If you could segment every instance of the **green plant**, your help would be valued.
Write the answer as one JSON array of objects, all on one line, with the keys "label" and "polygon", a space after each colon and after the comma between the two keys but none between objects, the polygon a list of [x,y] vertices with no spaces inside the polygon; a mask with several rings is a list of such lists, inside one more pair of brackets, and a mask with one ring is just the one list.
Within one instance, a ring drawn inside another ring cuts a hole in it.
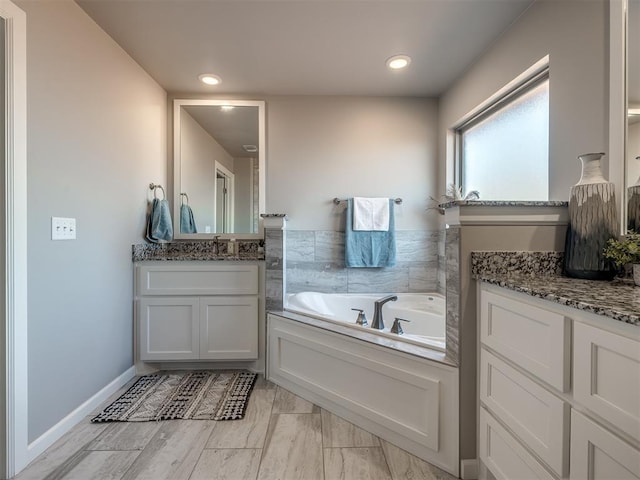
[{"label": "green plant", "polygon": [[635,233],[631,232],[619,240],[613,239],[609,240],[603,252],[605,258],[612,260],[618,268],[619,268],[627,264],[635,264],[640,263],[640,233]]}]

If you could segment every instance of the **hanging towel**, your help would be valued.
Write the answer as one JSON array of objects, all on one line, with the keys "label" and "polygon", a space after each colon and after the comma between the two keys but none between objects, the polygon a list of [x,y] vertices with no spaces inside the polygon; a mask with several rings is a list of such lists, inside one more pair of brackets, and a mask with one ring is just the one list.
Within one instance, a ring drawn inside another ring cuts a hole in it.
[{"label": "hanging towel", "polygon": [[388,198],[379,198],[353,197],[353,231],[389,231],[389,221],[390,203]]},{"label": "hanging towel", "polygon": [[181,206],[180,215],[180,232],[189,234],[193,233],[197,233],[197,229],[193,214],[191,207],[187,204],[183,203]]},{"label": "hanging towel", "polygon": [[386,199],[388,203],[389,219],[388,231],[355,231],[353,228],[353,199],[348,199],[347,206],[345,232],[345,261],[346,267],[387,267],[394,266],[396,262],[396,248],[394,224],[394,201],[391,199]]},{"label": "hanging towel", "polygon": [[153,243],[158,243],[162,240],[167,241],[171,241],[173,236],[173,230],[168,201],[165,199],[160,200],[154,197],[148,219],[146,239]]}]

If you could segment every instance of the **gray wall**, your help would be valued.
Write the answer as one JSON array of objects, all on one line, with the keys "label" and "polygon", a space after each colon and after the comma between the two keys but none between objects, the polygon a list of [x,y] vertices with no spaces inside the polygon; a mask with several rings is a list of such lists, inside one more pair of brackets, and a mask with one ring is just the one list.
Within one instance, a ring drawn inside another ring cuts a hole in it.
[{"label": "gray wall", "polygon": [[[166,93],[72,1],[18,1],[28,20],[28,281],[29,441],[33,441],[132,365],[132,279],[131,244],[141,242],[150,181],[166,185],[167,140]],[[50,241],[51,216],[75,217],[77,221],[77,241]]]},{"label": "gray wall", "polygon": [[437,214],[427,210],[430,194],[436,196],[439,182],[437,176],[438,165],[437,144],[438,113],[436,100],[422,98],[353,97],[267,97],[267,139],[268,143],[267,212],[287,213],[289,217],[288,228],[295,230],[314,230],[343,231],[343,206],[335,206],[331,201],[333,197],[345,198],[354,196],[403,197],[404,203],[395,209],[395,224],[397,230],[418,230],[440,228],[440,220]]},{"label": "gray wall", "polygon": [[[288,293],[310,290],[328,292],[421,292],[438,290],[438,242],[440,238],[441,216],[429,209],[429,195],[437,193],[437,109],[435,100],[423,98],[347,97],[273,97],[268,99],[268,139],[267,212],[288,214],[286,248]],[[345,204],[335,205],[332,201],[333,197],[345,198],[355,196],[378,196],[401,197],[404,203],[395,206],[398,261],[395,267],[379,269],[354,268],[346,269],[344,265],[344,238]]]},{"label": "gray wall", "polygon": [[[608,152],[608,13],[608,2],[601,0],[539,0],[528,10],[519,19],[440,99],[440,133],[439,140],[440,156],[444,159],[446,131],[478,105],[547,54],[550,56],[550,134],[549,139],[550,177],[549,194],[551,200],[568,200],[570,187],[579,180],[581,168],[577,156],[583,152]],[[439,186],[445,186],[445,169],[441,168]],[[608,171],[608,158],[603,158],[604,172]]]}]

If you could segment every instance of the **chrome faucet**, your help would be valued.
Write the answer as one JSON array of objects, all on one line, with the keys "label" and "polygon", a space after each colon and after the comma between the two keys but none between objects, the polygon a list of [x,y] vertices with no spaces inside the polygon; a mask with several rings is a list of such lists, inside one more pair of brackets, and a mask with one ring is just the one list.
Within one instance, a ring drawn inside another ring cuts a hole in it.
[{"label": "chrome faucet", "polygon": [[219,235],[214,235],[213,240],[213,254],[218,255],[220,254],[220,246]]},{"label": "chrome faucet", "polygon": [[374,315],[371,327],[380,330],[384,329],[384,325],[382,312],[382,308],[384,304],[390,301],[397,301],[397,295],[389,295],[374,301]]}]

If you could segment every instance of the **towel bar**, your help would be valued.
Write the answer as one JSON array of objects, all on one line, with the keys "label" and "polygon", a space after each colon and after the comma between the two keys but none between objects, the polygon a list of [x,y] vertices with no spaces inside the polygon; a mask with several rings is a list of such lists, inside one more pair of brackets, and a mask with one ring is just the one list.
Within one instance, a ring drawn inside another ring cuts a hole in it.
[{"label": "towel bar", "polygon": [[[333,198],[333,203],[337,205],[338,205],[342,202],[344,202],[348,200],[346,199],[339,199],[338,197],[334,197],[336,198]],[[402,204],[403,202],[402,198],[396,198],[392,200],[394,200],[395,204]]]}]

